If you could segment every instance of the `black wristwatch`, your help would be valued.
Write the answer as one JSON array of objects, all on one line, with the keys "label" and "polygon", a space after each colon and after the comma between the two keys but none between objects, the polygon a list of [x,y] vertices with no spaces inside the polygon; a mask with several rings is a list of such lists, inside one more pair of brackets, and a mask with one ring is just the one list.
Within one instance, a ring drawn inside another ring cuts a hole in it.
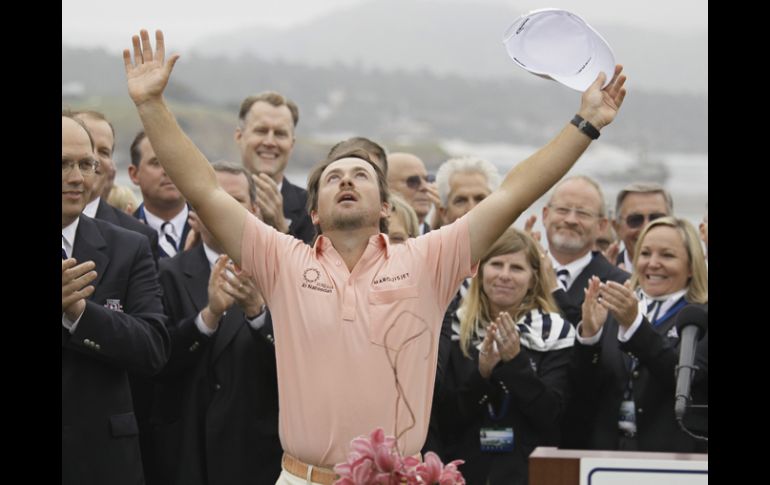
[{"label": "black wristwatch", "polygon": [[583,133],[593,140],[597,139],[600,135],[600,131],[588,121],[581,117],[580,115],[576,114],[570,122],[577,127]]}]

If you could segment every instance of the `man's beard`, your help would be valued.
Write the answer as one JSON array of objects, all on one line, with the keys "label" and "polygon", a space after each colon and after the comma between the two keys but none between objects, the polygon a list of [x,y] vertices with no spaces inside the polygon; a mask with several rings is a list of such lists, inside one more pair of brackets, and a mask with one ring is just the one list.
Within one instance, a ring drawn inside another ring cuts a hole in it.
[{"label": "man's beard", "polygon": [[363,227],[366,219],[364,214],[358,213],[352,214],[341,215],[332,219],[332,223],[330,229],[335,230],[354,230]]},{"label": "man's beard", "polygon": [[577,252],[583,249],[586,245],[585,241],[578,234],[567,236],[558,232],[552,237],[553,246],[557,249],[564,252]]}]

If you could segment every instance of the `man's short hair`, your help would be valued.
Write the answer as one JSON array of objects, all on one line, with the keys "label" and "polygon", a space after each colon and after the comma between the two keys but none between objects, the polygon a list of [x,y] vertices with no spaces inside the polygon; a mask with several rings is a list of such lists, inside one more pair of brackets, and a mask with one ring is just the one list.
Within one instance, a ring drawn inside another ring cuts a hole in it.
[{"label": "man's short hair", "polygon": [[600,200],[599,215],[601,217],[605,217],[607,212],[604,195],[600,185],[597,181],[590,177],[585,175],[576,175],[564,178],[557,183],[553,188],[550,196],[548,200],[549,205],[552,200],[554,195],[560,187],[569,182],[575,180],[581,180],[592,186],[597,191]]},{"label": "man's short hair", "polygon": [[70,119],[74,121],[84,129],[88,136],[90,143],[92,152],[95,151],[95,145],[92,137],[90,132],[83,121],[79,119],[74,116],[72,111],[68,109],[64,109],[66,110],[62,110],[62,117]]},{"label": "man's short hair", "polygon": [[113,137],[113,144],[111,148],[111,152],[115,152],[114,151],[116,136],[114,127],[110,121],[106,118],[104,114],[98,111],[92,110],[77,110],[72,112],[72,116],[78,118],[82,118],[84,117],[93,119],[98,121],[102,121],[106,122],[109,126],[111,130]]},{"label": "man's short hair", "polygon": [[501,181],[500,175],[496,167],[491,162],[477,157],[467,156],[452,158],[441,164],[436,174],[436,181],[442,205],[447,208],[451,187],[450,182],[453,175],[459,173],[478,173],[484,176],[490,192],[495,190],[499,185]]},{"label": "man's short hair", "polygon": [[[318,195],[320,180],[323,172],[329,165],[338,160],[345,158],[358,158],[367,162],[372,166],[377,177],[381,203],[388,202],[389,198],[389,190],[387,180],[383,171],[378,164],[373,161],[371,155],[366,151],[359,148],[351,150],[339,152],[333,156],[328,156],[323,160],[317,163],[308,176],[307,189],[308,194],[306,207],[308,214],[312,211],[317,210],[318,202]],[[388,234],[388,223],[387,218],[380,218],[380,232]],[[316,225],[316,234],[320,235],[322,231],[319,225]]]},{"label": "man's short hair", "polygon": [[659,193],[663,195],[668,213],[668,215],[673,215],[673,201],[671,195],[661,184],[653,182],[636,182],[627,185],[617,194],[615,210],[617,221],[621,220],[620,208],[625,198],[632,193],[645,193],[652,194]]},{"label": "man's short hair", "polygon": [[339,142],[332,147],[326,157],[332,157],[338,154],[355,149],[362,149],[367,152],[381,160],[383,171],[387,177],[388,167],[386,150],[382,146],[371,140],[365,137],[355,136]]},{"label": "man's short hair", "polygon": [[297,126],[299,119],[298,107],[293,101],[274,91],[266,91],[255,95],[249,96],[242,101],[239,113],[239,121],[244,122],[247,115],[254,103],[259,102],[264,102],[276,107],[286,106],[291,113],[294,126]]},{"label": "man's short hair", "polygon": [[140,130],[135,137],[130,146],[130,160],[132,165],[138,168],[141,160],[141,153],[139,149],[139,146],[146,136],[144,130]]},{"label": "man's short hair", "polygon": [[215,172],[222,172],[237,175],[242,175],[247,179],[249,196],[250,201],[252,204],[256,204],[257,198],[257,187],[250,173],[241,165],[234,164],[234,163],[222,160],[211,163],[211,165]]}]

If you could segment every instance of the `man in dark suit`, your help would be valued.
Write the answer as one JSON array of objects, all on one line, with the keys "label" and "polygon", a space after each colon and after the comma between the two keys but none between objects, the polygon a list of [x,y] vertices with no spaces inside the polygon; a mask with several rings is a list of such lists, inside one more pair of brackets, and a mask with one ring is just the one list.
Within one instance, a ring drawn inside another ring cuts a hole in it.
[{"label": "man in dark suit", "polygon": [[147,239],[139,234],[81,215],[91,191],[97,161],[94,157],[93,140],[83,124],[64,113],[62,122],[62,484],[136,484],[144,481],[135,415],[126,371],[147,375],[158,373],[166,362],[169,346],[156,272]]},{"label": "man in dark suit", "polygon": [[[280,474],[282,450],[278,436],[278,404],[276,367],[271,324],[266,325],[262,298],[251,279],[238,275],[218,243],[204,226],[198,225],[202,244],[171,258],[162,260],[160,274],[172,343],[171,359],[159,378],[158,393],[153,413],[153,420],[158,476],[148,476],[148,484],[204,485],[274,484]],[[252,213],[258,214],[255,184],[245,169],[236,165],[219,162],[213,164],[219,184],[232,196]]]},{"label": "man in dark suit", "polygon": [[170,257],[183,250],[190,227],[188,220],[189,208],[184,198],[168,177],[158,161],[153,148],[142,130],[136,136],[130,147],[131,161],[129,168],[129,175],[133,183],[139,186],[142,193],[143,201],[134,213],[134,217],[147,225],[157,233],[160,257]]},{"label": "man in dark suit", "polygon": [[122,211],[110,205],[106,201],[112,186],[115,173],[114,163],[112,157],[114,150],[114,128],[102,113],[95,111],[75,111],[73,116],[83,122],[90,133],[94,142],[94,151],[99,164],[94,175],[94,184],[90,199],[83,212],[86,216],[103,220],[132,231],[145,235],[149,240],[155,261],[157,262],[159,256],[158,247],[158,236],[156,231]]},{"label": "man in dark suit", "polygon": [[295,141],[295,129],[298,122],[298,108],[294,102],[275,92],[267,91],[254,96],[249,96],[242,102],[239,114],[239,123],[235,133],[235,140],[240,150],[243,167],[252,174],[258,190],[258,204],[264,221],[282,232],[289,234],[311,244],[315,236],[315,231],[306,208],[307,200],[307,191],[289,182],[284,175]]},{"label": "man in dark suit", "polygon": [[[548,253],[557,275],[557,287],[553,290],[553,295],[565,318],[575,326],[581,321],[581,307],[585,298],[584,291],[591,277],[596,276],[604,282],[609,280],[623,283],[630,275],[610,263],[600,252],[592,250],[596,236],[606,228],[608,223],[603,195],[600,186],[592,179],[586,176],[572,176],[564,179],[555,186],[548,204],[543,209],[543,223],[545,227],[548,244]],[[589,430],[585,429],[585,423],[577,409],[568,404],[563,420],[561,446],[567,448],[576,447]]]}]

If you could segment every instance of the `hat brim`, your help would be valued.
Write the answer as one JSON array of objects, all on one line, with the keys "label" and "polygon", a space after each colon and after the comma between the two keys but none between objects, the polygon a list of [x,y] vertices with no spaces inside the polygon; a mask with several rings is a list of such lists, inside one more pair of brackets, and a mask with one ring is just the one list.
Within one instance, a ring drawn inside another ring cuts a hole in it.
[{"label": "hat brim", "polygon": [[509,55],[516,64],[528,71],[542,77],[547,77],[578,91],[584,91],[593,83],[600,72],[606,72],[605,87],[614,75],[615,62],[614,55],[610,47],[600,34],[577,15],[562,9],[542,9],[530,12],[517,19],[506,31],[503,42]]}]

